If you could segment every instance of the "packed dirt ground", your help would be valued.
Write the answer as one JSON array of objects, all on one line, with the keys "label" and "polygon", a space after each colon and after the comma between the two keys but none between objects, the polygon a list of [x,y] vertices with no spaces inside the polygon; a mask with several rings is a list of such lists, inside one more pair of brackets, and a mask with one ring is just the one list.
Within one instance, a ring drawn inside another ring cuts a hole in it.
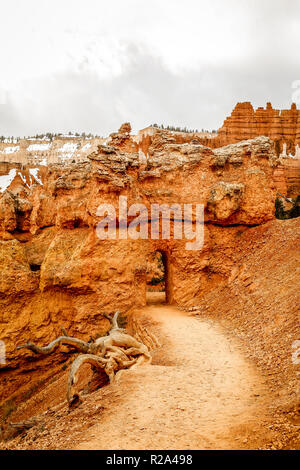
[{"label": "packed dirt ground", "polygon": [[28,366],[26,371],[33,387],[39,374],[39,382],[24,399],[24,390],[19,390],[19,394],[9,412],[3,430],[4,439],[8,421],[17,422],[35,417],[35,425],[27,431],[10,440],[6,438],[0,445],[2,449],[300,449],[300,416],[299,361],[292,361],[293,343],[300,339],[299,305],[300,257],[299,253],[300,219],[283,221],[276,220],[240,233],[235,266],[228,282],[207,293],[201,302],[185,311],[162,303],[161,293],[151,293],[151,301],[147,307],[132,312],[128,319],[128,329],[134,333],[138,327],[144,334],[145,343],[151,344],[153,364],[122,372],[115,383],[110,385],[94,380],[88,366],[82,370],[78,388],[84,390],[83,401],[77,408],[69,409],[65,399],[68,371],[66,363],[58,365],[57,360],[67,360],[62,354],[35,360],[35,364],[40,361],[39,372]]}]

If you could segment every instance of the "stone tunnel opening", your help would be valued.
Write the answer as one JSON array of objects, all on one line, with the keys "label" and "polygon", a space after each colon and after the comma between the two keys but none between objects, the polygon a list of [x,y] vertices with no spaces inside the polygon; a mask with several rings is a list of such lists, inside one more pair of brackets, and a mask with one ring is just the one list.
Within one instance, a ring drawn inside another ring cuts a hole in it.
[{"label": "stone tunnel opening", "polygon": [[167,253],[161,250],[157,250],[151,254],[148,261],[147,286],[147,304],[158,303],[169,303],[169,279],[168,260]]}]

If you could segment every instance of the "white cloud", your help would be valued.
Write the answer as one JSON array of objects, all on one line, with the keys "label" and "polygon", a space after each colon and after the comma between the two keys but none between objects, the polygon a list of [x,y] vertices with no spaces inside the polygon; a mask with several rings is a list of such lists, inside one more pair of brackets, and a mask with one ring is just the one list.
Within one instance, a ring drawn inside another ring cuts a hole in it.
[{"label": "white cloud", "polygon": [[296,0],[209,0],[153,0],[149,3],[138,0],[84,0],[42,0],[9,0],[2,7],[2,22],[0,30],[0,50],[2,67],[0,77],[0,95],[6,97],[0,109],[1,132],[12,134],[34,133],[43,130],[94,130],[103,135],[121,121],[131,119],[135,127],[148,124],[147,120],[155,120],[198,127],[216,127],[221,124],[224,110],[230,111],[236,100],[254,100],[259,104],[271,98],[278,107],[285,106],[291,95],[290,87],[292,81],[300,78],[297,68],[300,45],[300,2]]}]

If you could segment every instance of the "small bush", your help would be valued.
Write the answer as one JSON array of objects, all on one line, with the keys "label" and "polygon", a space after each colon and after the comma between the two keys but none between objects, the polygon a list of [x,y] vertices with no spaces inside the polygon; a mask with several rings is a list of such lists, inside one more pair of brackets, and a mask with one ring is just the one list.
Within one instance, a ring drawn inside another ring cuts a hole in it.
[{"label": "small bush", "polygon": [[14,399],[10,399],[2,405],[1,410],[2,420],[5,421],[11,414],[11,413],[17,409],[17,407]]},{"label": "small bush", "polygon": [[280,198],[276,198],[275,203],[275,217],[282,220],[286,218],[283,204],[282,200]]},{"label": "small bush", "polygon": [[282,220],[287,219],[296,218],[300,216],[300,195],[298,195],[293,201],[293,205],[291,209],[289,210],[285,210],[283,204],[282,200],[280,198],[276,198],[275,203],[275,217]]},{"label": "small bush", "polygon": [[151,283],[149,284],[154,286],[159,284],[163,282],[164,282],[164,276],[160,277],[153,277],[150,282]]}]

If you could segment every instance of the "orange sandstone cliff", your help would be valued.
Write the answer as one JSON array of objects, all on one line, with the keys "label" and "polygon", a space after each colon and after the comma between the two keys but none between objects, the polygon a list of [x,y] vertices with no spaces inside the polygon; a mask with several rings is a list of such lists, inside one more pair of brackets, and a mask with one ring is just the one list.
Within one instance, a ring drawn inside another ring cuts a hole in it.
[{"label": "orange sandstone cliff", "polygon": [[[107,328],[107,321],[101,314],[119,309],[124,312],[146,303],[147,263],[152,253],[159,250],[165,254],[168,266],[166,285],[168,302],[188,306],[217,284],[225,282],[231,272],[238,233],[251,226],[264,223],[274,218],[274,203],[276,195],[273,174],[278,162],[272,142],[266,136],[213,150],[197,144],[156,143],[150,149],[147,163],[140,159],[139,153],[125,153],[116,147],[103,145],[89,155],[87,162],[22,168],[5,166],[1,178],[6,180],[6,189],[1,193],[0,206],[1,239],[0,244],[0,324],[1,340],[5,341],[7,349],[7,366],[12,365],[27,352],[15,352],[15,346],[28,339],[45,343],[59,334],[61,324],[72,334],[86,336],[99,334]],[[190,251],[186,249],[186,239],[175,239],[171,231],[171,239],[119,239],[122,221],[119,211],[119,196],[126,196],[128,205],[143,203],[149,211],[152,204],[178,204],[182,209],[185,204],[203,204],[205,209],[204,245],[202,250]],[[113,204],[117,218],[117,239],[100,240],[97,236],[96,227],[101,218],[97,213],[98,206],[104,203]]]},{"label": "orange sandstone cliff", "polygon": [[260,107],[255,111],[250,102],[245,102],[237,104],[230,117],[225,120],[223,126],[218,130],[217,145],[224,145],[255,137],[261,135],[267,136],[274,141],[277,154],[281,154],[281,164],[275,172],[275,179],[279,192],[286,196],[295,197],[300,193],[300,110],[297,109],[295,104],[292,104],[291,109],[282,111],[273,109],[271,103],[267,103],[266,109]]},{"label": "orange sandstone cliff", "polygon": [[296,146],[300,144],[300,110],[297,109],[295,104],[292,104],[291,109],[282,111],[273,109],[271,103],[267,103],[266,109],[260,107],[255,110],[250,102],[243,102],[236,105],[230,117],[225,120],[223,125],[218,132],[218,138],[220,145],[224,145],[242,140],[256,137],[262,135],[267,136],[275,142],[279,143],[281,152],[283,149],[283,144],[287,144],[287,152],[295,154]]},{"label": "orange sandstone cliff", "polygon": [[278,191],[285,196],[292,197],[296,197],[300,192],[300,109],[299,111],[294,103],[289,110],[279,110],[273,109],[271,103],[267,103],[266,108],[260,107],[255,110],[250,102],[238,103],[232,112],[231,116],[226,118],[222,127],[219,129],[217,134],[203,135],[203,133],[195,133],[173,132],[150,127],[140,131],[137,137],[138,148],[142,150],[143,154],[148,155],[149,149],[160,145],[164,142],[184,143],[184,142],[204,145],[213,149],[261,136],[265,136],[274,141],[276,154],[281,157],[280,164],[275,170],[274,179]]}]

